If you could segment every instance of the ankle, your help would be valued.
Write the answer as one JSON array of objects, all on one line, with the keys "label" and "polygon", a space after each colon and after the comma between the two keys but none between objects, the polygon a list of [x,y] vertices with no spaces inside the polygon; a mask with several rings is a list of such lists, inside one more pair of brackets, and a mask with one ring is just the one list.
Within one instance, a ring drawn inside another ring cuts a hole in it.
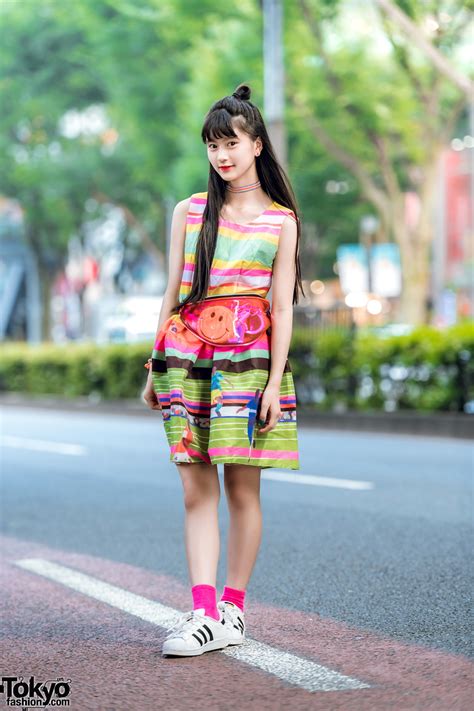
[{"label": "ankle", "polygon": [[230,586],[224,586],[223,592],[221,596],[221,601],[227,601],[233,603],[240,608],[243,613],[244,611],[244,602],[245,598],[246,590],[241,590],[229,587]]},{"label": "ankle", "polygon": [[217,620],[220,620],[220,614],[217,608],[216,589],[215,587],[208,584],[199,584],[192,587],[193,605],[193,609],[204,608],[205,614]]}]

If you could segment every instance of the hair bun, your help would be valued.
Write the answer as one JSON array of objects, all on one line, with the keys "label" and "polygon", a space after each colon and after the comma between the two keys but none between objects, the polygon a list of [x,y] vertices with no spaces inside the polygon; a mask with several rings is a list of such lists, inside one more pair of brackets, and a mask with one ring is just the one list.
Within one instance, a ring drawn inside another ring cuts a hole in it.
[{"label": "hair bun", "polygon": [[232,96],[239,100],[243,101],[247,101],[250,99],[251,91],[250,87],[245,84],[240,84],[233,93]]}]

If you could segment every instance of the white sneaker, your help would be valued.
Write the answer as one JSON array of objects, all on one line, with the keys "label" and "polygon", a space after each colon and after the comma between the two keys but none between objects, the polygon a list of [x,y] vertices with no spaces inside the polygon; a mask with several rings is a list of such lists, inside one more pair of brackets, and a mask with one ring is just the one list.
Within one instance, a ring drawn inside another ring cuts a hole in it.
[{"label": "white sneaker", "polygon": [[218,620],[206,615],[203,607],[182,614],[174,626],[169,629],[162,648],[162,655],[193,656],[200,655],[208,651],[224,648],[229,644],[229,629],[223,615]]},{"label": "white sneaker", "polygon": [[226,623],[228,638],[228,644],[231,645],[242,644],[245,640],[245,618],[244,614],[240,608],[232,602],[224,601],[217,602],[217,608],[222,614]]}]

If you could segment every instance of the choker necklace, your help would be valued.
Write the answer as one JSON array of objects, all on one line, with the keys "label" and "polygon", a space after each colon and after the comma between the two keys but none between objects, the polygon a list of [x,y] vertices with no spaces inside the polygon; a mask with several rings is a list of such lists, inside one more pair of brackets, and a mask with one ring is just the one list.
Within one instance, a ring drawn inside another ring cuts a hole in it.
[{"label": "choker necklace", "polygon": [[258,189],[261,184],[259,179],[255,182],[244,186],[234,187],[229,184],[227,184],[227,190],[230,192],[236,193],[240,193],[244,192]]}]

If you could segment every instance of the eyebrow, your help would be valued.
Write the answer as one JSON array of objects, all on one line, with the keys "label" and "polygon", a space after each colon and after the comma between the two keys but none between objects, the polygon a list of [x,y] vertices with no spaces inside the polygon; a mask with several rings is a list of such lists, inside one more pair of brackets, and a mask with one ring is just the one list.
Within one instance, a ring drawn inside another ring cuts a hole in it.
[{"label": "eyebrow", "polygon": [[215,143],[220,140],[240,140],[238,136],[231,136],[227,137],[223,137],[222,139],[210,139],[206,141],[209,143]]}]

